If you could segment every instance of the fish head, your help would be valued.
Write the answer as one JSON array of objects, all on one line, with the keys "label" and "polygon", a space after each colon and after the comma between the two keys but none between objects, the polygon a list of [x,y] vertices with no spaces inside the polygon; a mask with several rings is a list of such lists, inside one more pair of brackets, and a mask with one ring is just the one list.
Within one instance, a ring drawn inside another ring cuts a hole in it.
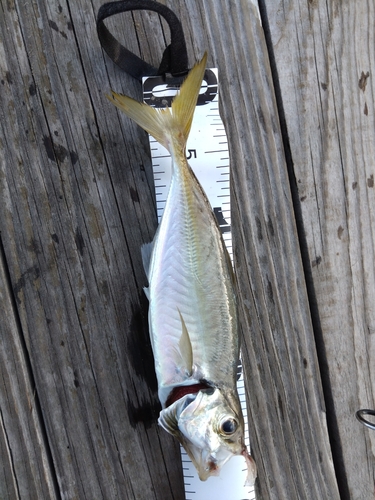
[{"label": "fish head", "polygon": [[244,423],[238,396],[231,391],[222,391],[217,388],[200,390],[197,394],[190,394],[180,399],[161,412],[159,420],[160,425],[177,438],[185,449],[197,469],[200,479],[204,481],[211,475],[218,475],[223,465],[234,455],[244,455],[249,466],[248,459],[252,460],[247,452],[244,440]]}]

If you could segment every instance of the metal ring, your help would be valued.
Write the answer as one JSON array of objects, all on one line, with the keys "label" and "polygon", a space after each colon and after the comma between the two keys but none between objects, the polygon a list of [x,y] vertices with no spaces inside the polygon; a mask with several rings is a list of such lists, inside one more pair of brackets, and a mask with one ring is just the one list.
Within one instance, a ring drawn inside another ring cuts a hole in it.
[{"label": "metal ring", "polygon": [[369,421],[364,418],[363,415],[370,415],[375,417],[375,410],[365,409],[361,409],[356,412],[356,418],[363,424],[367,427],[373,430],[375,430],[375,423]]}]

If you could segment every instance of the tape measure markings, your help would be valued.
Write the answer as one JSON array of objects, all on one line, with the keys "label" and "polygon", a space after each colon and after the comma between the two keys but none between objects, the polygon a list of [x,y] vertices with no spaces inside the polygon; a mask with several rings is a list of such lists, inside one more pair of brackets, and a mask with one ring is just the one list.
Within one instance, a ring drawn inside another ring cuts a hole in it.
[{"label": "tape measure markings", "polygon": [[[198,101],[187,146],[187,156],[189,163],[204,189],[219,223],[224,241],[231,259],[233,261],[231,226],[230,193],[230,172],[228,143],[226,133],[219,113],[217,87],[217,69],[206,72],[213,85],[202,85],[201,95],[203,102]],[[234,457],[223,467],[219,478],[211,478],[205,482],[201,482],[198,477],[197,472],[185,450],[181,446],[181,456],[186,500],[245,500],[255,500],[254,490],[243,486],[246,477],[247,469],[242,457]],[[170,153],[153,138],[149,137],[152,160],[157,213],[159,223],[165,207],[172,173]],[[168,82],[160,82],[157,77],[144,78],[144,101],[148,104],[163,106],[172,99],[176,92]],[[243,372],[236,383],[245,423],[245,444],[249,446],[246,400]]]}]

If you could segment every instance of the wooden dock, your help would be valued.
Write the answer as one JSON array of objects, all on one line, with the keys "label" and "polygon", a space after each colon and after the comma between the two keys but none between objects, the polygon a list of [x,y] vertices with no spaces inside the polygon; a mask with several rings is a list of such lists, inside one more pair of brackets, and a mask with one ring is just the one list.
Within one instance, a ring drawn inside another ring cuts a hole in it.
[{"label": "wooden dock", "polygon": [[[0,499],[184,500],[179,445],[156,424],[159,408],[147,322],[147,301],[141,288],[147,284],[140,256],[140,245],[151,240],[157,225],[148,136],[121,114],[104,97],[110,88],[141,99],[141,84],[116,67],[100,48],[94,19],[103,0],[0,0],[0,463]],[[258,466],[257,498],[263,500],[369,500],[375,498],[375,432],[358,423],[354,413],[361,408],[375,408],[375,4],[361,0],[259,0],[259,11],[255,0],[165,0],[182,21],[191,65],[208,49],[210,67],[220,68],[221,113],[228,133],[232,169],[233,231],[236,273],[239,281],[244,364],[252,451]],[[119,15],[106,23],[125,46],[156,66],[170,34],[156,14],[136,12]]]}]

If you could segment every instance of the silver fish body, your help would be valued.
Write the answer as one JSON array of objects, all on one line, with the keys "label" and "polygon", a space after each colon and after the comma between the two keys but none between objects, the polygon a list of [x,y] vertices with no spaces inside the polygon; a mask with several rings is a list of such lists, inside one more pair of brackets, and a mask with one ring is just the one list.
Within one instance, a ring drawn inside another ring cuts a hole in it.
[{"label": "silver fish body", "polygon": [[239,338],[235,282],[231,263],[217,223],[205,193],[188,164],[185,154],[186,143],[205,67],[205,57],[191,71],[182,86],[179,94],[172,103],[172,109],[157,110],[124,96],[112,93],[111,101],[152,135],[171,152],[172,160],[172,179],[163,215],[153,242],[142,247],[142,254],[149,285],[145,291],[149,299],[149,327],[162,410],[159,419],[159,425],[179,439],[195,465],[202,481],[217,473],[232,455],[244,455],[248,469],[248,484],[254,483],[256,475],[255,464],[246,449],[244,438],[244,424],[241,407],[236,388],[236,375],[239,356]]},{"label": "silver fish body", "polygon": [[[159,389],[159,397],[163,407],[172,389],[176,386],[199,383],[202,379],[216,386],[231,389],[235,387],[237,365],[239,354],[237,310],[233,274],[230,260],[219,229],[206,196],[184,157],[173,159],[173,172],[171,184],[162,219],[155,237],[149,267],[145,261],[149,283],[148,295],[150,300],[149,323]],[[191,353],[183,344],[187,330]]]},{"label": "silver fish body", "polygon": [[[163,407],[159,420],[160,424],[179,439],[190,455],[198,470],[201,480],[216,472],[234,454],[239,454],[244,450],[242,412],[236,389],[236,376],[239,353],[237,309],[232,268],[221,234],[205,194],[184,157],[174,158],[172,181],[160,226],[154,241],[148,273],[149,285],[149,322],[159,389],[159,398]],[[175,387],[192,385],[207,382],[208,388],[182,398],[166,408],[167,398]],[[231,422],[235,433],[222,431],[224,423],[232,431]],[[232,445],[227,447],[228,433]]]}]

